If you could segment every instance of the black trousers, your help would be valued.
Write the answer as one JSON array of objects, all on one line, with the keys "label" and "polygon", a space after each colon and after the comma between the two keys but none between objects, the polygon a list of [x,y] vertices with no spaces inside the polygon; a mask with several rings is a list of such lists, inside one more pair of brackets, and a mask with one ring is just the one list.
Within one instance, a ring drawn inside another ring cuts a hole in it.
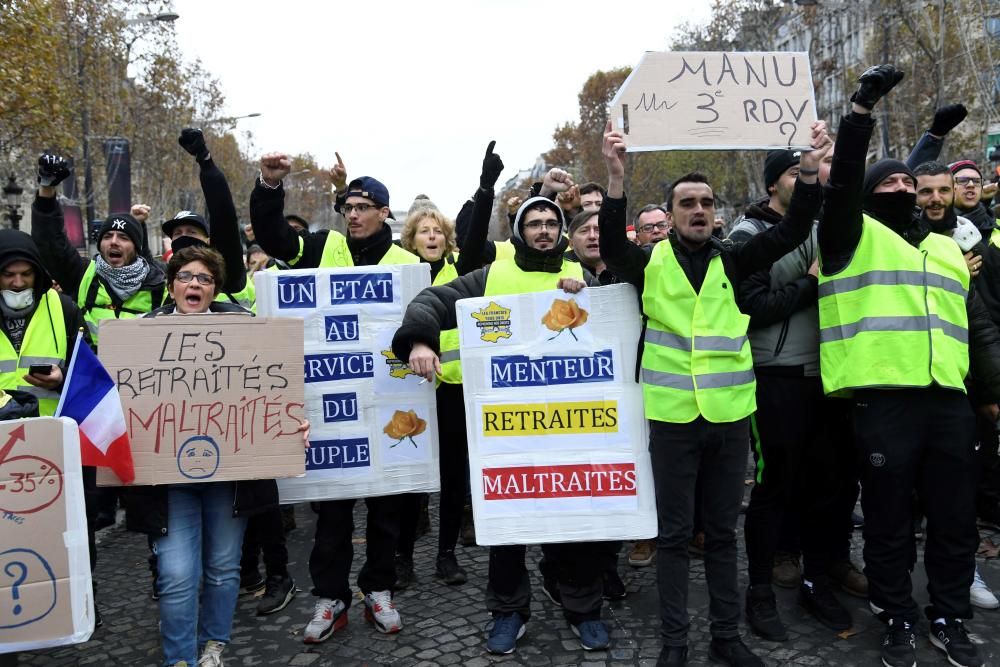
[{"label": "black trousers", "polygon": [[[353,513],[355,498],[312,503],[312,507],[318,516],[314,543],[310,556],[309,567],[313,585],[312,594],[319,597],[339,599],[349,608],[352,600],[349,578],[353,555],[352,535],[354,530]],[[366,561],[359,574],[357,583],[362,592],[392,590],[395,580],[394,558],[398,532],[398,496],[366,497],[367,512],[366,539]]]},{"label": "black trousers", "polygon": [[744,488],[744,476],[749,435],[749,418],[729,423],[710,423],[700,417],[693,422],[682,424],[650,421],[650,449],[658,514],[657,575],[663,642],[670,646],[686,646],[690,622],[688,614],[689,543],[693,530],[696,483],[700,480],[702,524],[705,535],[705,569],[710,598],[710,631],[714,638],[738,638],[738,623],[741,607],[737,579],[737,547],[735,534]]},{"label": "black trousers", "polygon": [[[441,485],[439,510],[438,555],[455,549],[461,527],[462,515],[469,487],[468,446],[464,397],[462,385],[443,383],[436,389],[439,441],[439,465]],[[400,497],[400,522],[398,552],[402,557],[412,561],[416,532],[416,526],[420,510],[419,494],[406,494]]]},{"label": "black trousers", "polygon": [[1000,451],[1000,431],[996,423],[977,416],[977,433],[980,477],[977,486],[977,493],[976,502],[978,511],[984,513],[992,511],[994,516],[997,509],[1000,509]]},{"label": "black trousers", "polygon": [[[576,625],[584,621],[600,619],[603,599],[603,572],[612,543],[606,542],[578,542],[542,545],[544,559],[557,578],[565,618],[571,624]],[[530,616],[531,592],[529,578],[525,563],[526,545],[505,545],[490,547],[489,573],[486,594],[487,609],[494,615],[516,612],[526,621]]]},{"label": "black trousers", "polygon": [[745,533],[749,579],[752,585],[771,583],[775,552],[779,548],[784,524],[791,524],[799,535],[806,580],[815,580],[826,576],[829,564],[840,554],[845,530],[850,524],[850,507],[845,507],[845,497],[857,487],[856,458],[850,426],[850,406],[846,401],[825,398],[820,377],[805,376],[793,369],[761,368],[757,374],[757,411],[751,420],[751,443],[756,464],[756,479],[746,514]]},{"label": "black trousers", "polygon": [[911,596],[912,584],[908,569],[913,548],[912,493],[916,490],[927,519],[924,555],[931,605],[927,610],[928,618],[972,618],[969,594],[975,567],[975,555],[979,540],[975,520],[975,484],[978,463],[974,446],[976,422],[965,395],[958,391],[930,388],[916,389],[856,391],[853,403],[855,435],[860,455],[865,546],[864,555],[870,602],[884,609],[889,616],[916,622],[920,611]]},{"label": "black trousers", "polygon": [[244,574],[258,571],[258,554],[262,554],[267,577],[287,577],[288,550],[287,551],[282,510],[277,508],[251,516],[248,521],[244,536],[241,563],[241,570]]}]

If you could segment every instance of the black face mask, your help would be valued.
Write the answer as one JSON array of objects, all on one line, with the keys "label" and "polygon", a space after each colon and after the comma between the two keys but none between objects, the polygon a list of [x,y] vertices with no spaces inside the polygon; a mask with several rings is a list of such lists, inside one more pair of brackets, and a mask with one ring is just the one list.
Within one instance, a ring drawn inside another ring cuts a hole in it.
[{"label": "black face mask", "polygon": [[913,223],[914,216],[914,210],[916,202],[916,194],[907,192],[867,193],[864,198],[864,211],[896,231],[902,231]]},{"label": "black face mask", "polygon": [[171,245],[172,250],[176,252],[188,247],[208,247],[208,244],[201,240],[195,237],[186,235],[183,235],[172,240]]}]

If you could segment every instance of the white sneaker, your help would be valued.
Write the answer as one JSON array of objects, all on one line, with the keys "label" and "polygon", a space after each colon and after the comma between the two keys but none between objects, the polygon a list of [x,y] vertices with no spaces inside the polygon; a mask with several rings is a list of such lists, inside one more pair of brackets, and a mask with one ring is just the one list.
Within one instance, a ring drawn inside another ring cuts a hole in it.
[{"label": "white sneaker", "polygon": [[378,631],[387,634],[399,632],[402,628],[401,618],[392,601],[392,595],[390,591],[374,591],[365,595],[365,619],[374,625]]},{"label": "white sneaker", "polygon": [[224,642],[213,640],[208,640],[204,647],[200,658],[196,667],[223,667],[223,663],[221,655],[226,645]]},{"label": "white sneaker", "polygon": [[1000,608],[1000,601],[985,583],[981,576],[977,565],[975,571],[974,580],[970,590],[970,601],[973,606],[983,609],[995,609]]},{"label": "white sneaker", "polygon": [[329,638],[333,633],[346,625],[348,620],[346,604],[339,599],[335,600],[328,598],[319,598],[315,606],[313,617],[306,627],[303,634],[303,642],[309,644],[322,642]]}]

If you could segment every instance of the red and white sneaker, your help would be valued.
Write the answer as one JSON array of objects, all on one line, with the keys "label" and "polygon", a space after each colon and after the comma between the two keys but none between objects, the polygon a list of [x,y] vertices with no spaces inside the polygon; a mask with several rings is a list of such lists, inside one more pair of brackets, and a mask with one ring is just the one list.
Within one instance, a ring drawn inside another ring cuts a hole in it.
[{"label": "red and white sneaker", "polygon": [[392,601],[392,595],[390,591],[376,591],[365,594],[365,619],[374,625],[375,629],[386,634],[398,633],[402,628],[401,618]]},{"label": "red and white sneaker", "polygon": [[303,634],[303,642],[310,644],[322,642],[329,638],[332,634],[346,625],[348,621],[347,608],[343,601],[326,598],[320,598],[316,603],[313,617],[306,627]]}]

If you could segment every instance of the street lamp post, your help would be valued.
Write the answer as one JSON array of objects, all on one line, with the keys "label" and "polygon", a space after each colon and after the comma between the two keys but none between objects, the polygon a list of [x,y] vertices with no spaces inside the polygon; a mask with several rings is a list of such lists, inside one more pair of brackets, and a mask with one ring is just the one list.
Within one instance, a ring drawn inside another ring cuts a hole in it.
[{"label": "street lamp post", "polygon": [[23,216],[20,213],[20,209],[21,197],[23,193],[23,188],[18,185],[14,175],[10,174],[8,181],[3,190],[7,208],[7,217],[10,223],[12,229],[19,229],[19,223]]}]

